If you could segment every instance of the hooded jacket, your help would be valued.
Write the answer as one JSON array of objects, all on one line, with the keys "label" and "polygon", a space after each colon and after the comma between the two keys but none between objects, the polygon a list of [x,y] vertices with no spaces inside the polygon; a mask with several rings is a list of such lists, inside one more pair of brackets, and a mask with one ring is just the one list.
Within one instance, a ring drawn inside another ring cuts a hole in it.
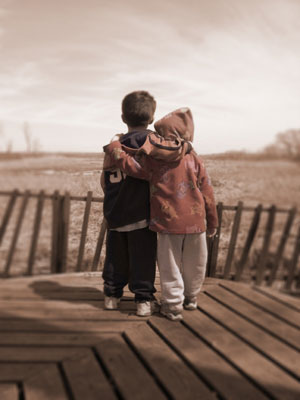
[{"label": "hooded jacket", "polygon": [[[180,157],[174,161],[168,162],[164,160],[142,155],[137,159],[124,151],[120,142],[116,140],[104,148],[106,154],[113,158],[119,168],[127,174],[150,181],[150,229],[161,233],[180,234],[203,233],[207,228],[212,229],[216,228],[218,224],[217,214],[212,185],[202,160],[193,152]],[[167,138],[180,137],[190,141],[193,137],[194,129],[192,114],[188,108],[176,110],[160,120],[154,125],[158,132]]]},{"label": "hooded jacket", "polygon": [[[103,165],[105,192],[103,208],[104,215],[110,229],[118,228],[144,220],[150,220],[150,202],[149,183],[138,176],[137,177],[127,176],[121,172],[114,158],[106,152]],[[138,157],[140,154],[152,154],[153,156],[167,160],[177,160],[183,157],[186,151],[190,150],[190,145],[178,137],[165,140],[155,132],[146,129],[128,132],[130,133],[120,135],[120,144],[125,151]]]}]

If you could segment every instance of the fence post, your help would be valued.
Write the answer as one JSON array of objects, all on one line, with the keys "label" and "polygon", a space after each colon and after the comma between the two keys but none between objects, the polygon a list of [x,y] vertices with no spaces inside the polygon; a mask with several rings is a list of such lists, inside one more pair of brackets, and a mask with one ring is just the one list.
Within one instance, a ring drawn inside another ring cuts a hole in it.
[{"label": "fence post", "polygon": [[76,270],[78,273],[81,269],[81,266],[83,258],[86,239],[88,224],[91,206],[93,192],[92,191],[88,191],[87,195],[86,204],[83,221],[82,226],[80,242],[77,261]]},{"label": "fence post", "polygon": [[40,228],[41,221],[44,202],[44,192],[45,191],[41,190],[38,196],[37,203],[37,205],[35,217],[33,231],[30,250],[28,259],[27,270],[27,275],[32,275],[33,268],[35,259],[35,255],[37,244]]},{"label": "fence post", "polygon": [[0,246],[6,230],[6,228],[7,226],[13,210],[18,194],[19,193],[17,189],[15,189],[12,193],[9,200],[5,211],[0,229]]},{"label": "fence post", "polygon": [[235,249],[238,234],[241,218],[243,207],[243,202],[239,201],[238,204],[236,212],[232,229],[230,241],[227,256],[225,265],[224,270],[224,278],[227,279],[229,278],[231,266]]},{"label": "fence post", "polygon": [[107,230],[107,223],[105,218],[103,216],[103,218],[99,235],[96,248],[92,265],[92,271],[96,271],[99,263],[101,252],[105,236],[105,234]]},{"label": "fence post", "polygon": [[13,236],[10,247],[5,267],[4,272],[4,276],[8,276],[10,267],[13,257],[14,252],[19,235],[21,228],[25,212],[30,194],[30,190],[26,190],[25,192],[18,217],[17,222]]},{"label": "fence post", "polygon": [[217,262],[219,243],[221,233],[222,217],[223,208],[223,204],[224,203],[220,202],[217,204],[218,224],[217,232],[216,234],[211,242],[211,246],[209,247],[209,251],[210,253],[208,257],[207,270],[207,276],[214,277],[216,273]]},{"label": "fence post", "polygon": [[292,258],[290,262],[289,267],[287,279],[285,286],[286,291],[287,290],[290,290],[294,279],[296,274],[297,265],[300,252],[300,225],[296,237],[294,250]]},{"label": "fence post", "polygon": [[260,219],[262,209],[262,205],[260,203],[256,208],[254,214],[248,234],[242,253],[240,260],[237,265],[234,280],[239,281],[241,278],[250,250],[256,234]]},{"label": "fence post", "polygon": [[51,246],[51,273],[54,273],[53,274],[57,272],[57,260],[58,244],[59,220],[60,216],[59,207],[60,198],[59,191],[55,190],[53,194],[52,203],[52,225]]},{"label": "fence post", "polygon": [[64,196],[60,196],[59,201],[59,213],[58,230],[57,241],[58,239],[57,247],[56,270],[57,273],[61,273],[66,271],[67,265],[68,236],[69,230],[70,201],[70,195],[67,191]]},{"label": "fence post", "polygon": [[269,216],[267,221],[263,246],[258,262],[257,268],[256,279],[255,281],[256,285],[260,285],[262,282],[264,278],[264,274],[267,260],[269,247],[271,239],[274,223],[276,211],[276,206],[274,205],[273,204],[269,210]]},{"label": "fence post", "polygon": [[291,228],[297,212],[297,208],[292,208],[289,212],[287,219],[281,239],[276,254],[269,277],[267,283],[268,286],[271,286],[275,279],[277,271],[279,267],[279,264],[281,260],[285,246],[286,243],[289,236],[289,233]]}]

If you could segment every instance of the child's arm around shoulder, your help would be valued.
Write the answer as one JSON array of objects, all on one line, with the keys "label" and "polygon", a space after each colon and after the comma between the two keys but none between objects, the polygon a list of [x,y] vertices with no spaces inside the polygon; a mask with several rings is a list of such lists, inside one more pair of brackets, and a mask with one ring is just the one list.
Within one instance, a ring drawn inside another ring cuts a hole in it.
[{"label": "child's arm around shoulder", "polygon": [[[114,160],[116,166],[128,175],[139,179],[150,180],[150,175],[146,167],[146,161],[145,157],[141,156],[140,164],[132,155],[125,152],[122,148],[122,146],[119,140],[117,140],[112,142],[108,145],[104,146],[103,149],[106,155],[110,156],[110,158]],[[142,167],[141,162],[143,165]]]}]

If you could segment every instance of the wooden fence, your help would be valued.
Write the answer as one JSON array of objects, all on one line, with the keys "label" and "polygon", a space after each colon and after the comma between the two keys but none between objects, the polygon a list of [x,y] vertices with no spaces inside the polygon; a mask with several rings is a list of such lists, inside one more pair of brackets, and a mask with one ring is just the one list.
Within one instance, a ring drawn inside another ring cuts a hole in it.
[{"label": "wooden fence", "polygon": [[[103,197],[93,197],[92,192],[88,192],[86,196],[72,196],[68,193],[60,194],[57,190],[52,194],[47,194],[41,191],[37,194],[29,191],[21,192],[15,190],[11,192],[0,192],[0,204],[0,252],[2,263],[0,272],[2,277],[7,277],[15,275],[30,275],[41,272],[36,264],[36,260],[39,254],[38,243],[41,239],[41,227],[45,219],[49,220],[45,232],[49,232],[50,240],[48,247],[44,252],[48,250],[49,260],[43,272],[50,273],[60,273],[68,271],[97,270],[101,267],[100,261],[106,230],[106,224],[102,216],[102,207]],[[207,268],[207,276],[237,280],[253,280],[258,285],[266,285],[270,286],[276,282],[280,281],[286,290],[299,290],[300,286],[299,256],[300,250],[300,234],[299,217],[295,208],[287,209],[278,208],[274,205],[270,207],[264,207],[260,205],[253,207],[245,206],[241,201],[235,206],[229,206],[222,203],[217,205],[220,224],[217,234],[213,239],[208,239],[208,248],[209,252]],[[70,241],[74,242],[74,234],[70,235],[70,222],[74,216],[70,206],[76,202],[84,203],[84,209],[77,218],[80,222],[76,229],[78,238],[74,250],[76,254],[72,261],[68,260],[68,252]],[[97,238],[92,241],[88,231],[92,206],[96,206],[96,216],[94,216],[94,232],[97,232]],[[19,261],[25,261],[26,265],[14,272],[16,252],[19,252]],[[93,248],[88,260],[83,262],[87,243]],[[25,215],[30,203],[34,202],[31,208],[32,220],[28,221]],[[24,243],[26,235],[28,244],[21,253],[17,246]],[[42,216],[48,209],[48,218]],[[27,232],[23,240],[21,233]]]}]

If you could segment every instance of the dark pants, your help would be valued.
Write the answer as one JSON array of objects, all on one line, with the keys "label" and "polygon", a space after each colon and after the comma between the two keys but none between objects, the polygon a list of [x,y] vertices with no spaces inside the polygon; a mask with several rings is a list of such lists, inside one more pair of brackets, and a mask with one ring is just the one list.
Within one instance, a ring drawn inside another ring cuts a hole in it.
[{"label": "dark pants", "polygon": [[156,290],[154,286],[156,263],[156,254],[157,244],[156,233],[147,228],[143,228],[129,232],[108,231],[106,242],[106,255],[103,272],[104,286],[104,295],[120,298],[123,294],[123,288],[128,284],[129,290],[135,294],[135,301],[146,301],[153,300]]}]

